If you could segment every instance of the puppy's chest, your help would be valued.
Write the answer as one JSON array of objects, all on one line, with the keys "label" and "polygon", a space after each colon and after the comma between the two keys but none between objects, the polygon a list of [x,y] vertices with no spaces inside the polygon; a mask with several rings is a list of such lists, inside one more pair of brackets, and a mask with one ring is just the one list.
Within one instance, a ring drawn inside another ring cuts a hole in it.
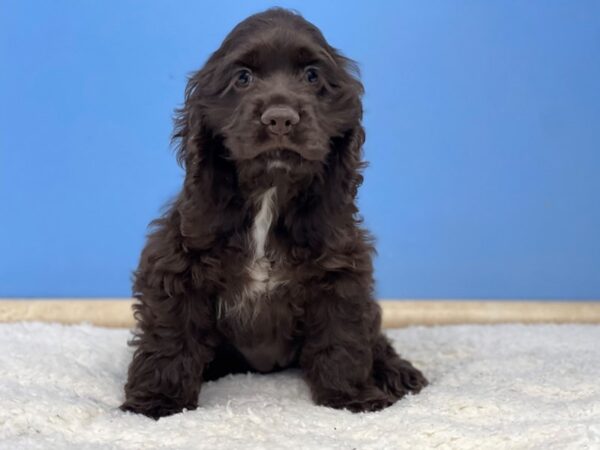
[{"label": "puppy's chest", "polygon": [[237,263],[228,287],[219,299],[219,327],[222,332],[254,368],[261,371],[268,371],[277,366],[286,367],[294,360],[297,348],[293,337],[296,331],[298,310],[297,299],[290,298],[285,288],[290,282],[284,259],[269,246],[269,242],[272,237],[272,226],[276,216],[276,190],[272,187],[258,198],[252,223],[244,239],[246,250]]}]

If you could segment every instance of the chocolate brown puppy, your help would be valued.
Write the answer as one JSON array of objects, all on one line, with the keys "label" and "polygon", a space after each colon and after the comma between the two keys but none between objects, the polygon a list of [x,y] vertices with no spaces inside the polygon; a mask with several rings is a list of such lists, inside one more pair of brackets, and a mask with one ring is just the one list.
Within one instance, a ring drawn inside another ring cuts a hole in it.
[{"label": "chocolate brown puppy", "polygon": [[420,371],[399,357],[381,330],[381,309],[373,298],[372,238],[362,226],[355,199],[362,178],[364,130],[361,124],[363,88],[354,63],[328,44],[320,31],[298,14],[282,9],[271,9],[248,18],[235,27],[203,67],[189,79],[184,105],[178,112],[174,136],[178,160],[186,170],[182,191],[161,217],[154,221],[134,277],[136,331],[131,343],[136,348],[125,388],[126,399],[121,408],[156,418],[196,407],[202,383],[230,373],[251,371],[268,372],[293,367],[300,368],[317,404],[359,412],[383,409],[410,392],[417,393],[428,383]]}]

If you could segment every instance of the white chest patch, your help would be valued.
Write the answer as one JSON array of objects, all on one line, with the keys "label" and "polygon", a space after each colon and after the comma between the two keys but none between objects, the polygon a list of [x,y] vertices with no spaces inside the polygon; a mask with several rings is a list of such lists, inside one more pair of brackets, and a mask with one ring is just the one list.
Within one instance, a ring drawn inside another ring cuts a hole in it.
[{"label": "white chest patch", "polygon": [[258,201],[259,207],[258,211],[255,217],[250,236],[252,249],[252,254],[247,269],[252,281],[244,288],[244,297],[249,296],[253,297],[266,291],[270,286],[270,281],[269,277],[271,268],[268,260],[265,256],[265,250],[268,234],[271,227],[275,211],[276,188],[272,187],[263,193]]},{"label": "white chest patch", "polygon": [[243,322],[252,322],[260,312],[262,303],[263,295],[273,290],[278,286],[286,283],[286,280],[280,278],[274,269],[267,255],[267,247],[269,232],[276,213],[276,188],[274,187],[264,192],[257,200],[257,211],[248,236],[250,254],[245,269],[249,279],[237,294],[229,301],[224,302],[220,299],[217,313],[219,317],[234,317]]},{"label": "white chest patch", "polygon": [[255,217],[254,223],[252,229],[252,238],[254,245],[254,251],[255,259],[259,259],[265,256],[265,246],[268,232],[271,226],[274,214],[276,188],[272,187],[263,193],[259,201],[260,207],[258,212]]}]

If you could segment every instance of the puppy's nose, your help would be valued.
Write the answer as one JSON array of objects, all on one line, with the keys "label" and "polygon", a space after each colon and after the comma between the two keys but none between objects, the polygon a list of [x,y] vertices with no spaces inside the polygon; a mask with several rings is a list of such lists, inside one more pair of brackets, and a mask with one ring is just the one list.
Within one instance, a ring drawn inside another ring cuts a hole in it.
[{"label": "puppy's nose", "polygon": [[279,105],[268,107],[261,116],[261,122],[266,125],[271,133],[278,135],[284,135],[290,133],[294,125],[295,125],[299,122],[300,118],[297,112],[289,106]]}]

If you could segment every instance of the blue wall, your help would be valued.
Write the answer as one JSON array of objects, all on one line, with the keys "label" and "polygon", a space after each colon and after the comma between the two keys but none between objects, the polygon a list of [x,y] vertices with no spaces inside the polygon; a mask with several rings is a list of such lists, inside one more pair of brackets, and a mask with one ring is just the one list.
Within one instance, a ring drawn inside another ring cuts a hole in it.
[{"label": "blue wall", "polygon": [[[278,3],[296,8],[322,29],[331,43],[360,62],[367,93],[365,98],[366,154],[371,163],[359,200],[367,223],[378,239],[377,280],[380,297],[509,298],[600,298],[600,1],[484,1],[342,2],[318,0]],[[136,265],[148,222],[158,214],[161,205],[176,193],[183,177],[169,149],[172,110],[182,102],[186,74],[200,66],[237,21],[274,3],[262,1],[19,1],[3,1],[0,16],[0,296],[128,296],[131,271]]]}]

